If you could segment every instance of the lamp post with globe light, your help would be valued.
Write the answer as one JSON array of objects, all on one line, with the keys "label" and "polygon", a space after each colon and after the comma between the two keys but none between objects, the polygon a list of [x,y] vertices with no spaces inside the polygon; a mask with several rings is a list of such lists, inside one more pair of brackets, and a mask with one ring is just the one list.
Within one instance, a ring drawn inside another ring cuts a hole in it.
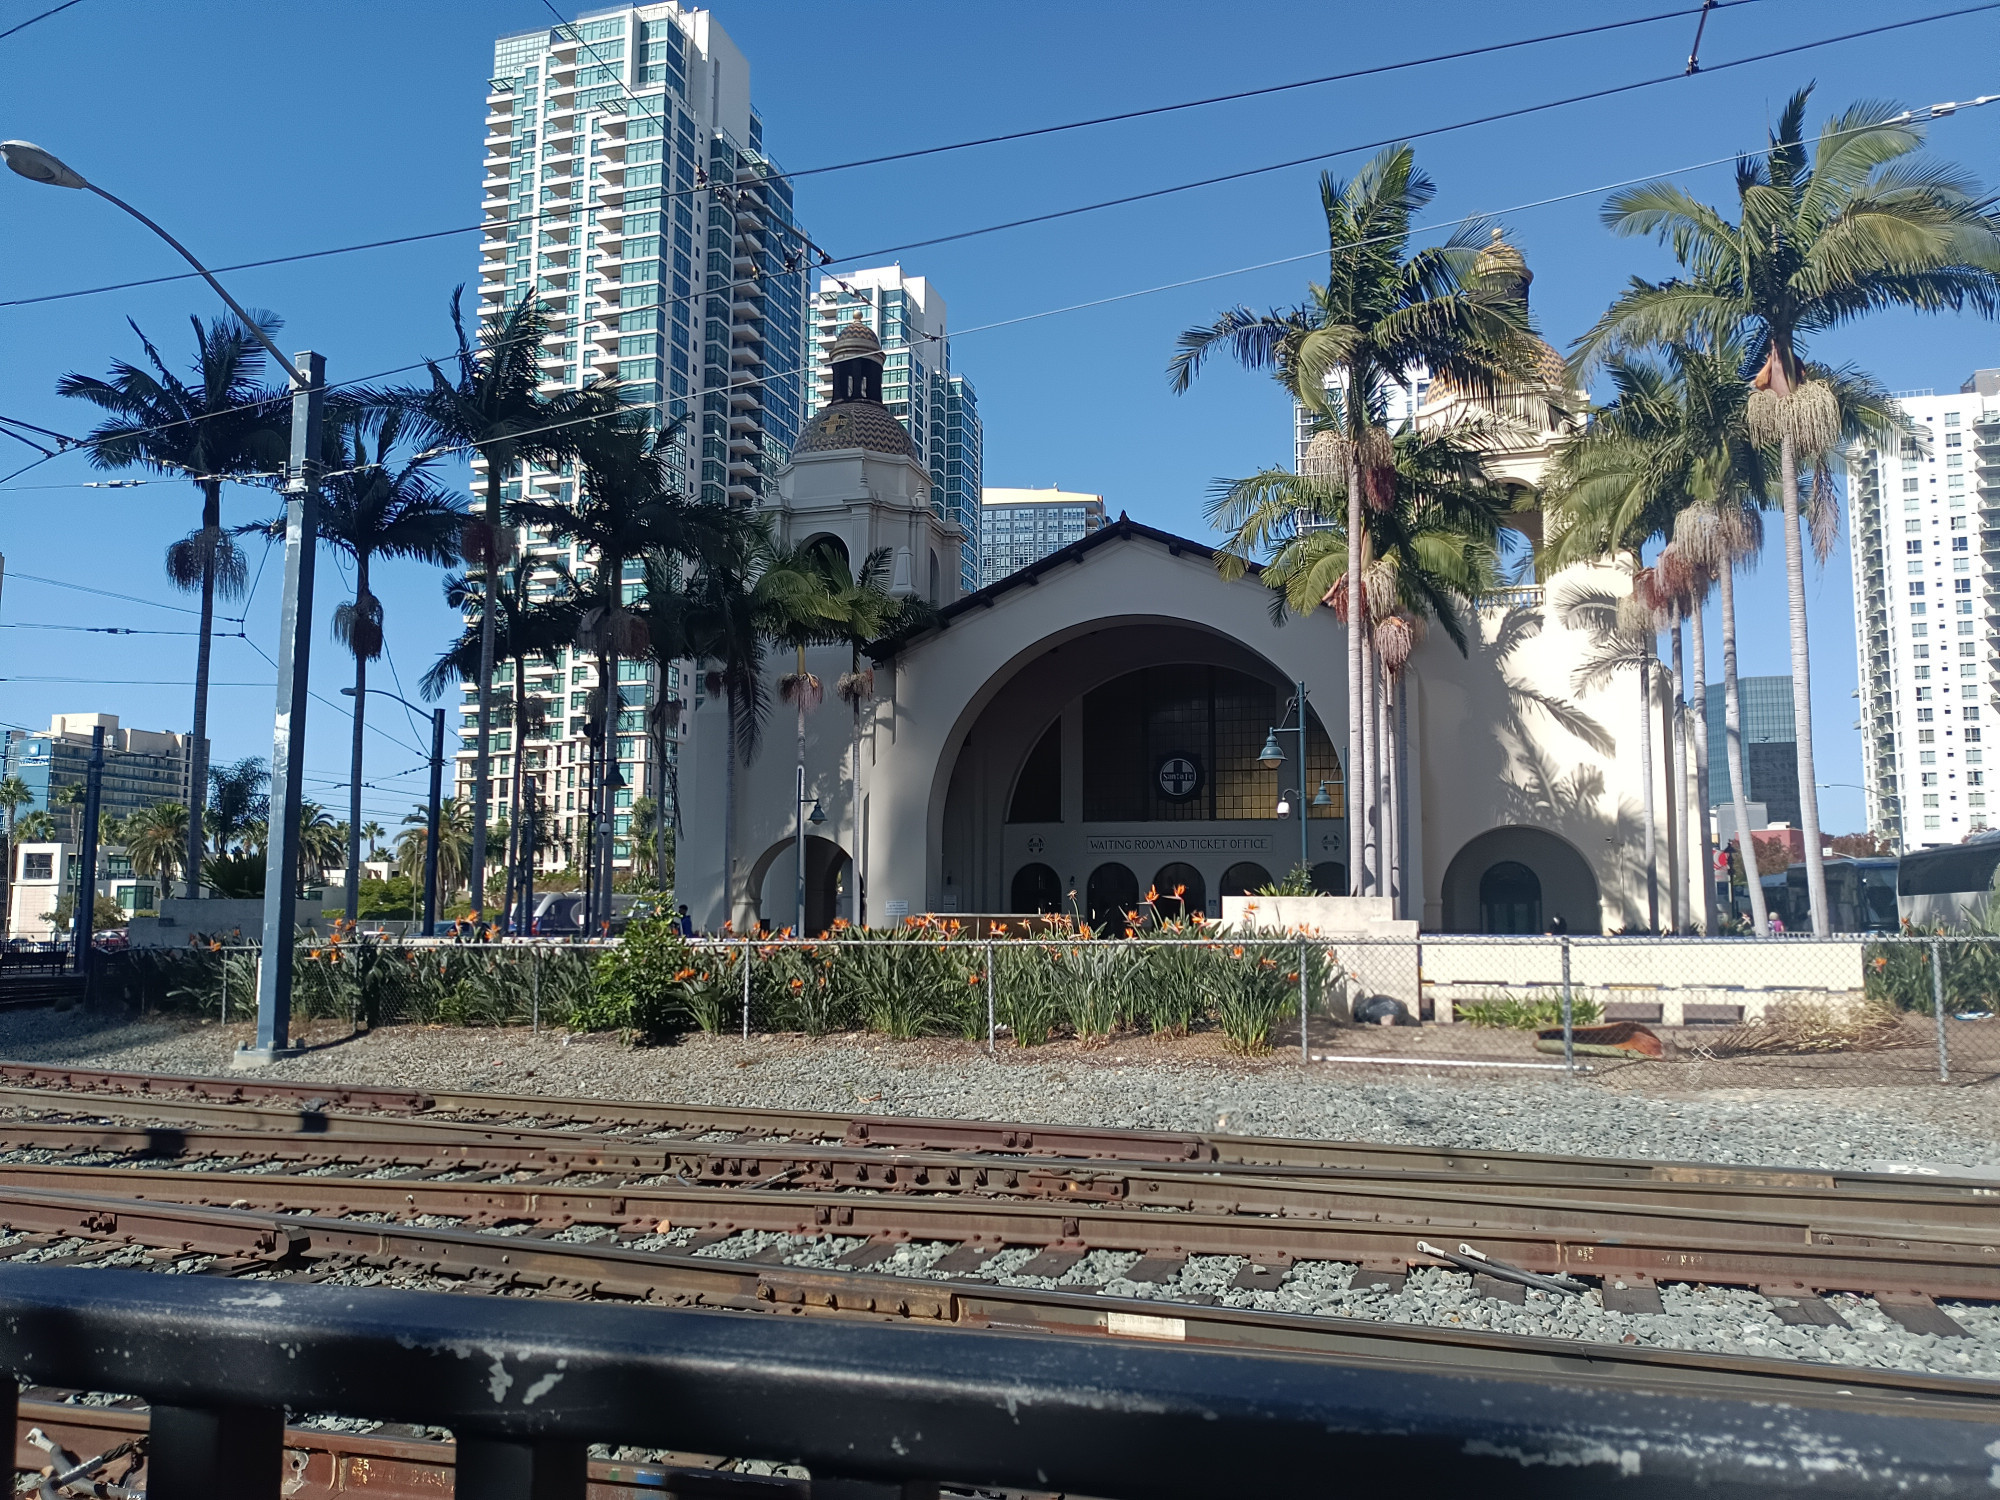
[{"label": "lamp post with globe light", "polygon": [[[1279,734],[1297,735],[1300,789],[1282,789],[1274,811],[1279,818],[1290,816],[1294,797],[1298,802],[1301,866],[1310,881],[1312,865],[1309,844],[1309,808],[1331,807],[1330,781],[1322,779],[1309,804],[1303,791],[1307,770],[1306,702],[1307,692],[1303,680],[1295,684],[1296,692],[1278,726],[1271,728],[1258,758],[1260,766],[1274,770],[1285,763],[1285,754],[1278,741]],[[1288,725],[1283,722],[1296,714],[1296,725]]]},{"label": "lamp post with globe light", "polygon": [[278,656],[271,795],[274,824],[267,870],[258,979],[258,1019],[255,1045],[238,1049],[235,1065],[259,1065],[296,1052],[289,1035],[293,958],[293,907],[296,889],[307,701],[321,427],[325,392],[325,358],[308,350],[288,359],[193,253],[139,209],[90,181],[49,152],[27,141],[0,141],[0,159],[14,174],[43,185],[91,192],[131,216],[163,240],[199,274],[290,377],[293,396],[290,457],[286,473],[285,571]]}]

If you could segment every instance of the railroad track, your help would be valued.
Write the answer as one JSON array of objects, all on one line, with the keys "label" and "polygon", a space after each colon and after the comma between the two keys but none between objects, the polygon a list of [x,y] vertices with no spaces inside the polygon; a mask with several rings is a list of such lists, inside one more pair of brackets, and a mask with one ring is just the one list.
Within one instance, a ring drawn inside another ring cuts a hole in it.
[{"label": "railroad track", "polygon": [[[2000,1425],[2000,1381],[1918,1370],[1715,1353],[1651,1340],[1664,1289],[1738,1289],[1786,1326],[1816,1337],[1844,1327],[1840,1293],[1934,1347],[2000,1339],[1962,1306],[2000,1302],[2000,1192],[1992,1183],[1131,1131],[119,1073],[0,1063],[0,1260],[591,1300],[1196,1344],[1690,1395],[1730,1394]],[[326,1434],[292,1433],[302,1495],[338,1494],[355,1464],[379,1473],[387,1494],[436,1492],[450,1452],[419,1433]],[[1370,1301],[1442,1284],[1530,1313],[1589,1303],[1594,1332],[1554,1337],[1383,1315]],[[29,1406],[22,1417],[73,1453],[128,1440],[144,1414]],[[796,1486],[697,1467],[668,1486],[685,1495],[795,1493]],[[594,1494],[660,1492],[659,1472],[616,1477],[608,1460]],[[1298,1287],[1328,1289],[1309,1310],[1284,1310],[1273,1300]]]}]

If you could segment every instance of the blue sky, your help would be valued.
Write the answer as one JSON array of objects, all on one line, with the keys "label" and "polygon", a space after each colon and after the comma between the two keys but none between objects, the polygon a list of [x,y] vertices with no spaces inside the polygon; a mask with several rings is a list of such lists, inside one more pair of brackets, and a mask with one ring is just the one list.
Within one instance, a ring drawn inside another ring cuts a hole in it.
[{"label": "blue sky", "polygon": [[[306,4],[87,0],[0,43],[0,136],[33,139],[159,219],[214,265],[477,222],[485,87],[494,36],[551,22],[540,0]],[[1668,4],[1344,6],[1317,4],[815,4],[723,4],[717,18],[748,55],[769,152],[794,168],[1296,79],[1670,8]],[[1682,20],[1060,136],[801,180],[798,213],[815,240],[839,257],[1205,176],[1351,146],[1681,69],[1694,28]],[[1603,186],[1754,148],[1791,89],[1817,79],[1814,122],[1861,96],[1923,104],[1993,91],[2000,11],[1990,11],[1417,142],[1418,160],[1440,184],[1432,220],[1496,212],[1530,259],[1539,324],[1565,349],[1630,275],[1665,273],[1664,251],[1610,237],[1596,222]],[[1313,266],[1304,261],[962,336],[953,353],[983,405],[987,483],[1099,490],[1112,510],[1199,536],[1210,482],[1289,459],[1289,409],[1269,381],[1218,365],[1180,398],[1163,377],[1176,332],[1239,300],[1261,306],[1295,301]],[[1312,251],[1320,242],[1313,166],[900,255],[906,272],[931,277],[963,331]],[[191,488],[85,489],[87,462],[70,456],[0,486],[1,621],[189,629],[193,616],[26,581],[32,574],[187,607],[163,579],[160,555],[197,512]],[[449,290],[475,274],[475,235],[227,276],[238,299],[285,316],[284,347],[321,349],[337,382],[445,350]],[[181,636],[115,637],[0,628],[0,676],[72,679],[0,682],[0,723],[42,726],[51,712],[111,711],[138,728],[185,727],[194,644]],[[58,375],[138,353],[128,316],[172,352],[186,349],[188,316],[217,311],[199,284],[177,284],[0,310],[0,413],[75,433],[89,412],[52,394]],[[0,179],[0,302],[179,270],[168,249],[103,202]],[[2000,365],[2000,330],[1972,319],[1888,317],[1825,338],[1816,354],[1866,366],[1892,388],[1954,389],[1974,367]],[[1844,548],[1811,582],[1821,780],[1859,780],[1849,568]],[[1715,13],[1702,48],[1707,65],[1954,5],[1763,0]],[[218,642],[211,724],[218,759],[270,754],[270,668],[242,640]],[[389,564],[379,578],[395,672],[408,689],[454,630],[430,572]],[[384,711],[370,740],[367,809],[391,827],[422,794],[423,734]],[[1745,587],[1744,672],[1785,671],[1781,568],[1775,554]],[[1993,182],[2000,177],[2000,105],[1934,126],[1935,148]],[[348,721],[321,708],[309,730],[309,796],[343,805]],[[270,649],[278,599],[275,556],[241,628]],[[315,636],[314,683],[330,699],[352,670],[322,627]],[[1830,831],[1861,826],[1860,793],[1834,789],[1822,802]],[[232,523],[269,512],[270,496],[236,489],[224,501]],[[0,30],[47,8],[47,0],[0,0]],[[321,559],[320,616],[341,597],[340,569]],[[1681,178],[1706,196],[1726,194],[1726,168]],[[35,456],[0,438],[0,475]],[[1366,152],[1326,163],[1345,175]]]}]

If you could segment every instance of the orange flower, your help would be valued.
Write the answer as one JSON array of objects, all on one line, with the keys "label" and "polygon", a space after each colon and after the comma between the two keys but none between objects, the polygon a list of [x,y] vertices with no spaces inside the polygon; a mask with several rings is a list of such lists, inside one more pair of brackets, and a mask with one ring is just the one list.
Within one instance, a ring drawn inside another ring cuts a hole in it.
[{"label": "orange flower", "polygon": [[1177,899],[1184,898],[1187,887],[1183,883],[1174,887],[1173,896]]},{"label": "orange flower", "polygon": [[696,971],[691,968],[684,968],[676,972],[674,978],[676,982],[683,982],[696,975]]},{"label": "orange flower", "polygon": [[791,989],[796,992],[803,989],[804,983],[802,979],[794,977],[790,982]]},{"label": "orange flower", "polygon": [[1239,958],[1243,956],[1245,950],[1240,946],[1236,946],[1232,948],[1232,956]]},{"label": "orange flower", "polygon": [[1150,884],[1144,901],[1148,904],[1154,903],[1158,898],[1157,886]]}]

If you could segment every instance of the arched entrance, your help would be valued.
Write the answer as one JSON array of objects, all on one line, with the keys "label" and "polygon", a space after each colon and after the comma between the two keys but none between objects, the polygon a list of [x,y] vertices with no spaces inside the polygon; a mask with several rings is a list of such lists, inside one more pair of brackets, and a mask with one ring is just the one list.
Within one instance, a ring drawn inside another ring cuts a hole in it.
[{"label": "arched entrance", "polygon": [[[852,869],[847,852],[829,839],[809,834],[805,841],[806,934],[826,933],[838,917],[852,921]],[[754,915],[758,923],[774,932],[792,928],[797,920],[797,870],[793,840],[787,839],[769,846],[751,868],[749,888],[758,897]]]},{"label": "arched entrance", "polygon": [[1245,861],[1231,865],[1223,872],[1219,885],[1219,892],[1223,897],[1254,895],[1263,887],[1273,883],[1272,877],[1265,867],[1254,862]]},{"label": "arched entrance", "polygon": [[1599,884],[1587,861],[1570,842],[1546,830],[1521,825],[1490,829],[1467,842],[1450,862],[1441,885],[1442,930],[1449,932],[1542,933],[1560,916],[1571,933],[1597,933],[1602,927]]},{"label": "arched entrance", "polygon": [[1096,867],[1090,875],[1086,892],[1086,908],[1091,925],[1098,927],[1113,925],[1124,926],[1127,913],[1138,906],[1140,892],[1136,876],[1126,865],[1115,862],[1107,862]]},{"label": "arched entrance", "polygon": [[1482,932],[1498,934],[1530,934],[1542,931],[1542,895],[1540,881],[1532,869],[1516,861],[1501,861],[1488,868],[1480,878],[1479,893]]},{"label": "arched entrance", "polygon": [[1061,881],[1056,871],[1046,864],[1035,862],[1022,866],[1012,878],[1010,910],[1018,914],[1041,914],[1059,912],[1063,906]]},{"label": "arched entrance", "polygon": [[1184,862],[1174,862],[1161,867],[1154,877],[1153,888],[1156,893],[1154,905],[1163,921],[1183,920],[1204,915],[1206,911],[1206,885],[1199,868]]}]

